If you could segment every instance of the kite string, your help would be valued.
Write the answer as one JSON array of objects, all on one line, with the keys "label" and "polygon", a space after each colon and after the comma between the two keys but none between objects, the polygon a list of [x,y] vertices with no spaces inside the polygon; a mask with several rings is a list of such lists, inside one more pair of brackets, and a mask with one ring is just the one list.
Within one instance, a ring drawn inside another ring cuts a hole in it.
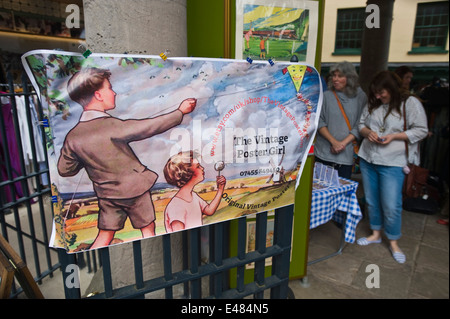
[{"label": "kite string", "polygon": [[66,222],[68,214],[72,205],[73,201],[78,189],[82,179],[84,175],[85,170],[84,169],[81,173],[81,174],[76,187],[73,193],[68,207],[63,219],[62,228],[63,242],[66,250],[68,251],[69,249],[67,245],[67,243],[65,239],[66,231]]},{"label": "kite string", "polygon": [[[228,96],[240,93],[248,92],[250,93],[260,91],[268,88],[268,84],[263,86],[258,87],[248,90],[242,90],[226,93],[214,95],[214,97],[221,97]],[[177,106],[178,106],[178,104],[174,104],[172,105],[164,108],[157,112],[149,116],[151,117],[156,116],[161,114]],[[281,81],[274,81],[269,84],[272,86],[281,83]],[[198,100],[209,99],[209,97],[200,97],[196,99]]]},{"label": "kite string", "polygon": [[[77,185],[73,193],[67,209],[64,215],[62,223],[62,239],[64,246],[64,248],[68,251],[69,249],[65,238],[66,232],[66,225],[67,217],[74,200],[75,196],[80,185],[85,172],[85,170],[82,170],[80,177],[77,183]],[[54,155],[52,155],[51,158],[52,159],[55,166],[53,167],[57,167],[57,164],[54,158]],[[62,210],[63,212],[63,207]]]}]

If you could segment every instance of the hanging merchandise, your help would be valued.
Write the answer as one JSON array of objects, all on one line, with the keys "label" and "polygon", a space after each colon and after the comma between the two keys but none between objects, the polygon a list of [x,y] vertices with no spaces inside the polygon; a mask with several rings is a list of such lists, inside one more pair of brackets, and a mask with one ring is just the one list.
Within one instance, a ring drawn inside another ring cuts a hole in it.
[{"label": "hanging merchandise", "polygon": [[[312,66],[291,64],[286,62],[270,64],[264,61],[180,58],[91,53],[87,58],[80,53],[40,50],[27,53],[21,59],[40,98],[48,124],[46,134],[55,217],[51,245],[73,253],[215,223],[291,205],[315,134],[322,101],[321,77]],[[282,71],[289,68],[291,76]]]},{"label": "hanging merchandise", "polygon": [[[0,106],[1,110],[0,119],[4,123],[0,123],[4,128],[5,135],[4,138],[0,138],[0,175],[2,181],[12,180],[21,176],[22,176],[22,172],[20,162],[20,156],[14,125],[12,106],[10,102],[10,98],[2,96]],[[5,198],[6,202],[14,201],[23,196],[23,190],[20,182],[15,182],[10,184],[10,186],[5,186],[1,189],[5,194]]]},{"label": "hanging merchandise", "polygon": [[31,99],[28,102],[28,106],[30,110],[31,127],[29,127],[27,119],[27,113],[26,109],[27,105],[25,102],[25,96],[21,95],[22,96],[16,96],[15,100],[17,108],[18,119],[21,138],[22,147],[24,155],[25,164],[28,166],[33,159],[33,153],[31,139],[33,139],[35,145],[36,151],[36,158],[37,162],[44,162],[45,158],[44,151],[42,147],[41,135],[40,131],[38,118]]},{"label": "hanging merchandise", "polygon": [[[15,97],[20,135],[26,173],[28,174],[34,171],[33,164],[33,153],[35,153],[38,167],[35,169],[40,169],[45,167],[45,158],[43,145],[41,137],[41,132],[40,125],[35,107],[31,98],[30,97],[26,103],[24,94]],[[46,185],[47,178],[44,173],[41,177],[41,184]],[[29,107],[30,127],[27,118],[27,107]],[[37,186],[32,184],[29,186],[31,193],[33,188]],[[34,179],[29,179],[27,183],[34,183]]]}]

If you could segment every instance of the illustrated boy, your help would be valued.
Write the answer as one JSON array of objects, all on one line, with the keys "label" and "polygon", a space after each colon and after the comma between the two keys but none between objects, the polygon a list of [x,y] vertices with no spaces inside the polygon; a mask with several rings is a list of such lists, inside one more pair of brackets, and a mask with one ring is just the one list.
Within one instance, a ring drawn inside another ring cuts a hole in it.
[{"label": "illustrated boy", "polygon": [[155,236],[155,213],[150,191],[158,177],[156,173],[150,170],[141,163],[130,146],[129,142],[142,140],[164,132],[181,123],[184,115],[193,111],[196,105],[196,99],[190,98],[182,101],[177,110],[154,118],[122,120],[111,116],[106,112],[115,108],[115,100],[116,94],[113,90],[109,80],[111,75],[110,70],[97,68],[85,68],[72,76],[68,83],[67,91],[71,99],[81,105],[84,110],[77,125],[69,131],[65,138],[58,164],[58,173],[64,177],[76,175],[83,167],[93,183],[93,187],[98,199],[99,210],[98,225],[99,232],[91,247],[93,249],[109,245],[114,237],[115,232],[123,228],[128,216],[134,228],[140,229],[143,237]]},{"label": "illustrated boy", "polygon": [[266,52],[265,43],[268,39],[268,35],[264,40],[263,36],[260,36],[260,59],[265,59],[266,57]]}]

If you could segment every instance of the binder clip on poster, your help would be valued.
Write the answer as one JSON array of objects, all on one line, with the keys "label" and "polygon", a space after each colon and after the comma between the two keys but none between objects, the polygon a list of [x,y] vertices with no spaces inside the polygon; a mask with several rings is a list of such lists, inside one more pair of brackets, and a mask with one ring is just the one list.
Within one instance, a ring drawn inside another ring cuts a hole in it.
[{"label": "binder clip on poster", "polygon": [[299,62],[299,60],[297,56],[298,55],[293,54],[295,55],[292,55],[291,59],[290,57],[290,62]]}]

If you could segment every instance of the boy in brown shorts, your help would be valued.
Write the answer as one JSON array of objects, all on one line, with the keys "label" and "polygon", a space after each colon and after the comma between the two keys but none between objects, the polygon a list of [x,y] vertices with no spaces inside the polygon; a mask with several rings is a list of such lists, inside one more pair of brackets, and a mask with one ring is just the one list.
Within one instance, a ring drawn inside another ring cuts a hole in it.
[{"label": "boy in brown shorts", "polygon": [[84,110],[77,125],[69,131],[65,138],[58,164],[58,172],[63,177],[74,176],[84,167],[93,185],[99,203],[98,234],[90,249],[108,246],[114,237],[116,231],[123,228],[128,216],[134,228],[140,229],[143,237],[155,236],[155,215],[150,190],[159,176],[143,165],[129,145],[133,141],[139,141],[164,132],[173,127],[180,124],[184,115],[194,111],[197,100],[192,98],[182,101],[178,109],[174,111],[154,118],[121,120],[112,116],[105,112],[115,108],[115,94],[109,80],[111,74],[109,70],[96,68],[85,68],[72,76],[68,83],[68,93],[71,99],[81,105]]}]

